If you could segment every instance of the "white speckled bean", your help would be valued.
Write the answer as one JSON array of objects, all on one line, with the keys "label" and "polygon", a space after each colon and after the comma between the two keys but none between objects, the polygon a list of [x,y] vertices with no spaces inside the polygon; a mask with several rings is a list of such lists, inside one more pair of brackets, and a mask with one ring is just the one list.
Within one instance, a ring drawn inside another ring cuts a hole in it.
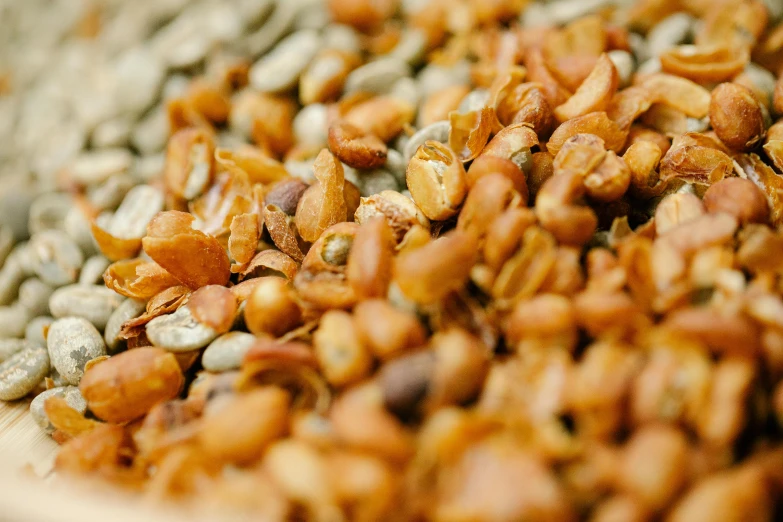
[{"label": "white speckled bean", "polygon": [[208,346],[203,355],[202,360],[202,365],[206,370],[216,372],[222,372],[239,368],[246,353],[256,340],[255,336],[249,333],[243,332],[229,332],[217,338]]},{"label": "white speckled bean", "polygon": [[106,355],[106,348],[102,336],[90,322],[80,317],[68,317],[55,321],[50,327],[47,338],[48,351],[53,366],[67,383],[73,385],[78,385],[84,373],[84,368],[87,362],[100,356]]},{"label": "white speckled bean", "polygon": [[87,409],[87,405],[86,401],[77,387],[71,386],[63,386],[50,389],[43,392],[36,396],[32,401],[30,405],[30,412],[33,419],[46,433],[51,433],[56,429],[49,420],[45,412],[44,407],[46,400],[52,397],[59,397],[64,398],[67,404],[78,412],[84,414]]},{"label": "white speckled bean", "polygon": [[146,333],[148,338],[153,345],[174,352],[183,352],[190,351],[205,347],[217,337],[217,332],[213,329],[198,322],[193,316],[187,306],[182,306],[174,313],[155,318],[146,325]]},{"label": "white speckled bean", "polygon": [[28,347],[16,353],[0,365],[0,400],[9,401],[21,398],[29,393],[42,381],[49,371],[49,357],[46,350],[42,347]]}]

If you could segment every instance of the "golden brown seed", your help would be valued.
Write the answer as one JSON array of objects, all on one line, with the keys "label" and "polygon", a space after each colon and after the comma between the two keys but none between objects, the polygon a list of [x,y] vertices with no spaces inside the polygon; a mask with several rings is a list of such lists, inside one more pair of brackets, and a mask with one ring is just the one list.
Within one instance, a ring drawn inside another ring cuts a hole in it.
[{"label": "golden brown seed", "polygon": [[483,177],[470,191],[457,221],[457,229],[466,230],[470,229],[480,237],[484,236],[496,217],[511,205],[520,205],[526,203],[514,189],[512,181],[500,173],[494,173]]},{"label": "golden brown seed", "polygon": [[587,193],[591,198],[603,202],[610,202],[621,198],[625,193],[629,186],[631,177],[629,169],[622,158],[618,157],[613,151],[608,151],[603,160],[596,169],[591,172],[584,178],[584,182]]},{"label": "golden brown seed", "polygon": [[750,180],[739,178],[726,178],[709,187],[705,193],[703,199],[707,212],[713,213],[724,212],[734,216],[743,224],[752,223],[767,223],[769,218],[769,204],[763,192]]},{"label": "golden brown seed", "polygon": [[449,147],[438,142],[429,140],[419,148],[407,167],[406,177],[408,186],[415,203],[430,220],[444,220],[456,214],[467,193],[466,173],[459,158]]},{"label": "golden brown seed", "polygon": [[528,175],[527,181],[528,189],[530,194],[529,199],[534,200],[545,181],[554,175],[554,156],[548,152],[537,152],[532,155],[532,164],[530,173]]},{"label": "golden brown seed", "polygon": [[388,360],[410,349],[425,345],[426,333],[423,327],[415,315],[395,308],[386,301],[378,299],[371,299],[359,303],[354,310],[354,319],[357,331],[362,342],[381,360]]},{"label": "golden brown seed", "polygon": [[455,111],[449,114],[450,127],[448,145],[456,153],[461,161],[467,162],[477,157],[487,143],[492,129],[491,121],[493,114],[489,107],[483,107],[482,109],[463,113]]},{"label": "golden brown seed", "polygon": [[606,54],[602,54],[590,74],[579,87],[577,91],[563,104],[557,107],[554,112],[557,119],[561,122],[596,111],[605,110],[618,87],[618,73],[613,63]]},{"label": "golden brown seed", "polygon": [[396,241],[391,228],[383,217],[379,216],[373,218],[361,226],[357,232],[348,257],[346,272],[346,276],[358,298],[363,299],[385,296],[392,276],[392,266],[394,250]]},{"label": "golden brown seed", "polygon": [[572,204],[586,192],[581,172],[571,171],[554,175],[547,180],[540,189],[536,199],[535,212],[542,226],[560,241],[569,245],[581,245],[588,241],[593,234],[597,226],[597,217],[591,208]]},{"label": "golden brown seed", "polygon": [[410,457],[413,450],[413,441],[411,435],[399,421],[384,408],[382,393],[377,384],[371,382],[366,384],[351,387],[336,400],[330,411],[330,417],[336,434],[341,442],[349,447],[379,455],[395,461],[405,460]]},{"label": "golden brown seed", "polygon": [[773,105],[775,112],[779,115],[783,114],[783,73],[778,78],[775,88],[774,92]]},{"label": "golden brown seed", "polygon": [[149,224],[146,235],[142,240],[143,249],[155,262],[184,284],[193,289],[210,284],[225,285],[230,277],[230,263],[226,251],[216,238],[192,227],[195,217],[188,213],[176,211],[166,211],[158,214]]},{"label": "golden brown seed", "polygon": [[387,147],[381,140],[372,134],[368,134],[355,126],[345,122],[339,122],[329,127],[328,140],[330,151],[344,163],[352,167],[362,169],[370,169],[382,166],[386,161]]},{"label": "golden brown seed", "polygon": [[403,129],[405,125],[411,123],[415,112],[414,107],[407,102],[390,96],[379,96],[361,103],[350,109],[345,115],[344,120],[365,132],[376,136],[386,143],[398,135]]},{"label": "golden brown seed", "polygon": [[593,134],[603,139],[608,150],[619,152],[626,141],[627,135],[616,123],[609,119],[605,112],[594,112],[566,121],[556,128],[547,144],[548,151],[556,156],[563,145],[568,139],[578,134]]},{"label": "golden brown seed", "polygon": [[259,458],[270,443],[285,434],[287,428],[290,398],[288,392],[276,387],[262,387],[228,399],[216,408],[207,411],[202,420],[199,431],[198,440],[205,453],[211,458],[223,463],[245,464],[253,462]]},{"label": "golden brown seed", "polygon": [[395,280],[404,294],[415,301],[424,304],[436,302],[450,293],[461,288],[467,282],[471,268],[477,258],[477,239],[473,232],[454,231],[419,248],[401,255],[396,260],[394,270]]},{"label": "golden brown seed", "polygon": [[335,49],[324,49],[319,52],[308,66],[302,73],[299,83],[299,99],[303,105],[326,102],[338,98],[343,89],[348,74],[361,63],[360,58],[356,53]]},{"label": "golden brown seed", "polygon": [[255,334],[260,335],[264,333],[276,336],[282,335],[297,326],[301,319],[301,311],[294,298],[294,293],[285,279],[272,276],[262,278],[246,302],[244,314],[246,324],[249,330]]},{"label": "golden brown seed", "polygon": [[213,176],[214,162],[213,157],[215,149],[214,138],[209,132],[199,128],[188,128],[177,132],[169,141],[164,176],[167,193],[170,202],[180,206],[183,201],[193,199],[202,193],[209,184]]},{"label": "golden brown seed", "polygon": [[216,285],[208,285],[197,290],[189,297],[187,305],[193,316],[198,322],[213,329],[220,334],[227,332],[231,327],[235,319],[238,307],[236,297],[228,288]]},{"label": "golden brown seed", "polygon": [[418,126],[422,128],[436,122],[449,119],[449,113],[457,109],[461,100],[470,92],[470,88],[465,85],[454,85],[432,93],[422,103],[419,112]]},{"label": "golden brown seed", "polygon": [[347,207],[344,197],[345,184],[343,167],[339,160],[331,153],[327,149],[323,149],[319,154],[313,167],[317,181],[303,193],[298,203],[296,213],[296,226],[299,233],[305,241],[314,242],[318,239],[322,232],[332,225],[346,220],[347,214]]},{"label": "golden brown seed", "polygon": [[624,450],[623,460],[620,466],[617,486],[626,492],[639,498],[652,510],[658,510],[664,508],[682,488],[687,480],[686,469],[689,448],[685,435],[675,427],[663,425],[658,426],[652,425],[636,431]]},{"label": "golden brown seed", "polygon": [[575,333],[576,323],[576,317],[571,301],[563,296],[552,294],[540,294],[529,300],[520,301],[514,308],[506,324],[506,333],[510,341],[517,342],[530,337],[544,337]]},{"label": "golden brown seed", "polygon": [[540,84],[534,83],[521,83],[510,94],[500,101],[496,109],[498,119],[504,126],[518,123],[528,123],[541,139],[548,137],[552,130],[555,123],[553,113]]},{"label": "golden brown seed", "polygon": [[428,407],[433,410],[451,404],[462,404],[475,398],[481,389],[489,367],[489,352],[486,347],[479,339],[460,328],[451,328],[437,333],[431,338],[430,343],[435,356],[435,363],[432,376],[432,383],[428,393]]},{"label": "golden brown seed", "polygon": [[372,366],[372,357],[367,349],[360,340],[352,316],[347,312],[335,310],[330,310],[322,317],[318,329],[314,334],[313,338],[316,357],[327,381],[334,386],[344,386],[358,381],[366,377]]},{"label": "golden brown seed", "polygon": [[486,236],[483,250],[484,262],[493,270],[497,271],[512,256],[519,246],[526,229],[536,223],[536,216],[532,209],[526,208],[516,208],[512,207],[496,217],[489,226]]},{"label": "golden brown seed", "polygon": [[159,348],[147,347],[133,349],[116,355],[101,363],[93,366],[85,373],[79,385],[79,389],[87,402],[90,410],[100,419],[114,423],[124,423],[142,416],[158,403],[175,398],[181,390],[184,383],[184,377],[174,355]]},{"label": "golden brown seed", "polygon": [[397,0],[329,0],[328,4],[328,8],[334,22],[344,24],[350,25],[362,31],[369,31],[378,27],[393,14],[397,6]]},{"label": "golden brown seed", "polygon": [[656,169],[661,158],[662,154],[660,147],[655,143],[651,141],[642,140],[633,143],[629,146],[623,155],[623,159],[630,170],[632,191],[642,197],[650,197],[663,190],[665,184],[659,183],[659,177]]},{"label": "golden brown seed", "polygon": [[697,218],[705,213],[705,207],[701,200],[693,194],[685,193],[676,193],[668,195],[661,200],[656,208],[655,215],[655,226],[657,235],[661,235],[677,227],[681,224]]},{"label": "golden brown seed", "polygon": [[273,205],[279,208],[287,215],[292,216],[296,213],[296,208],[300,198],[309,186],[301,180],[293,177],[278,182],[273,185],[266,194],[264,199],[265,205]]},{"label": "golden brown seed", "polygon": [[697,46],[695,48],[681,47],[673,47],[662,53],[659,57],[663,71],[701,83],[720,82],[725,82],[742,72],[749,59],[749,53],[747,49],[733,49],[729,47]]},{"label": "golden brown seed", "polygon": [[391,190],[385,190],[377,194],[361,199],[361,203],[355,213],[355,222],[361,225],[378,216],[384,217],[394,233],[397,242],[401,241],[407,232],[415,225],[423,227],[428,231],[430,225],[428,220],[412,200],[399,192]]},{"label": "golden brown seed", "polygon": [[515,189],[527,199],[527,184],[524,173],[513,161],[495,156],[482,154],[472,162],[466,174],[466,180],[469,188],[474,187],[482,177],[496,173],[499,173],[508,178],[513,184]]},{"label": "golden brown seed", "polygon": [[231,256],[235,261],[241,264],[249,262],[253,257],[256,251],[259,235],[259,218],[257,214],[240,214],[233,217],[230,227],[230,234],[228,242],[228,249]]},{"label": "golden brown seed", "polygon": [[736,469],[723,470],[704,478],[694,485],[672,509],[668,518],[669,522],[687,522],[697,520],[740,520],[745,519],[759,522],[772,519],[772,499],[766,486],[765,473],[756,466],[747,465]]},{"label": "golden brown seed", "polygon": [[740,151],[746,151],[752,149],[761,144],[765,136],[766,129],[762,107],[748,88],[732,83],[723,83],[712,91],[709,113],[711,125],[722,142],[732,149]]}]

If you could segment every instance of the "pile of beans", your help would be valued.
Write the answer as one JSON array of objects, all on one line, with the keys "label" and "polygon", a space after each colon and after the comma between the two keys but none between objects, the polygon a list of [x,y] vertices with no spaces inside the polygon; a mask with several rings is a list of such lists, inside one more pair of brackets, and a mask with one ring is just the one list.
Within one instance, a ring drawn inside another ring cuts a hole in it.
[{"label": "pile of beans", "polygon": [[84,2],[29,0],[0,8],[1,49],[11,49],[0,78],[0,400],[29,400],[32,417],[60,444],[55,475],[110,483],[141,496],[233,520],[644,521],[766,521],[783,516],[783,206],[783,8],[778,0],[293,0]]}]

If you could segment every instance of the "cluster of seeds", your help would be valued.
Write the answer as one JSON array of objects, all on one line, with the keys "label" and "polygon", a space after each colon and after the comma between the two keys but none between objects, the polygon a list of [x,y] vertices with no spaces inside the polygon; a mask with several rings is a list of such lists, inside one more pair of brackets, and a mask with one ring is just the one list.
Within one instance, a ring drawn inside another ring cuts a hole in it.
[{"label": "cluster of seeds", "polygon": [[[95,478],[193,510],[213,509],[233,520],[646,521],[769,521],[783,514],[783,149],[783,4],[775,0],[421,0],[199,0],[89,3],[78,16],[43,17],[58,29],[35,48],[72,57],[60,75],[0,70],[0,114],[13,115],[0,154],[11,171],[0,179],[0,400],[32,396],[31,415],[61,446],[55,465],[57,475]],[[29,8],[21,1],[8,19],[24,19]]]}]

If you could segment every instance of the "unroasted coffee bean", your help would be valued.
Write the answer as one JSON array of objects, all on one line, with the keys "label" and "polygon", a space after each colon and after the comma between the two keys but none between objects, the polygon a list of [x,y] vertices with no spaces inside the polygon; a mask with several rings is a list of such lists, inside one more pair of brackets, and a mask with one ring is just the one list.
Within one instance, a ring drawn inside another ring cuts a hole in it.
[{"label": "unroasted coffee bean", "polygon": [[315,55],[321,44],[321,39],[317,32],[312,30],[303,30],[290,35],[276,46],[273,51],[254,64],[250,72],[250,81],[252,86],[260,91],[273,92],[284,91],[294,86],[301,74]]},{"label": "unroasted coffee bean", "polygon": [[112,218],[107,231],[117,238],[126,239],[141,238],[145,235],[147,227],[153,217],[164,208],[163,191],[148,185],[139,185],[128,191]]},{"label": "unroasted coffee bean", "polygon": [[25,327],[31,316],[30,312],[18,302],[12,305],[0,307],[0,338],[20,338],[24,336]]},{"label": "unroasted coffee bean", "polygon": [[2,266],[4,262],[10,253],[13,247],[14,243],[13,231],[7,225],[0,224],[0,266]]},{"label": "unroasted coffee bean", "polygon": [[110,261],[102,255],[98,254],[87,259],[81,269],[79,277],[78,283],[82,285],[92,285],[101,284],[103,280],[103,274],[110,264]]},{"label": "unroasted coffee bean", "polygon": [[158,317],[149,322],[146,327],[146,333],[148,338],[153,345],[174,352],[185,352],[203,348],[216,338],[218,334],[214,329],[198,322],[187,307],[183,305],[174,313]]},{"label": "unroasted coffee bean", "polygon": [[35,187],[22,176],[11,176],[3,178],[3,183],[0,189],[0,222],[11,229],[17,242],[28,238],[30,234],[27,217],[36,194]]},{"label": "unroasted coffee bean", "polygon": [[18,299],[20,305],[27,309],[31,316],[47,315],[49,312],[49,299],[54,290],[51,286],[36,278],[30,278],[20,285]]},{"label": "unroasted coffee bean", "polygon": [[25,279],[26,275],[18,255],[13,254],[19,251],[15,249],[8,257],[2,267],[0,267],[0,305],[8,305],[17,297],[19,288],[21,284]]},{"label": "unroasted coffee bean", "polygon": [[106,348],[102,337],[94,325],[82,317],[69,317],[56,320],[50,327],[47,338],[47,346],[52,365],[67,383],[74,385],[78,385],[84,373],[85,366],[89,361],[106,354]]},{"label": "unroasted coffee bean", "polygon": [[31,392],[44,378],[49,370],[49,357],[45,348],[41,347],[28,347],[14,354],[0,365],[0,400],[9,401],[21,398]]},{"label": "unroasted coffee bean", "polygon": [[131,298],[129,298],[124,301],[113,311],[106,324],[104,335],[104,339],[110,353],[114,353],[120,349],[123,343],[119,336],[123,323],[138,316],[145,311],[147,302]]},{"label": "unroasted coffee bean", "polygon": [[82,251],[83,255],[90,255],[97,252],[97,246],[92,234],[90,221],[85,215],[82,209],[75,205],[66,214],[63,226],[66,233],[76,244]]},{"label": "unroasted coffee bean", "polygon": [[30,233],[34,235],[45,230],[64,230],[66,217],[73,207],[73,203],[71,199],[67,194],[57,193],[48,193],[40,196],[35,199],[30,207],[29,214],[29,227]]},{"label": "unroasted coffee bean", "polygon": [[49,420],[44,410],[44,405],[47,399],[54,397],[59,397],[64,399],[69,406],[81,414],[85,413],[87,409],[87,404],[78,388],[73,386],[65,386],[50,389],[43,392],[36,396],[30,403],[30,412],[33,419],[46,433],[51,433],[56,429]]},{"label": "unroasted coffee bean", "polygon": [[46,339],[44,335],[44,329],[49,327],[55,320],[52,316],[40,316],[30,320],[25,329],[25,340],[31,343],[35,346],[46,346]]},{"label": "unroasted coffee bean", "polygon": [[0,341],[0,364],[18,352],[30,346],[30,344],[26,339],[10,338],[2,338]]},{"label": "unroasted coffee bean", "polygon": [[126,172],[130,167],[132,163],[132,155],[128,150],[120,148],[113,149],[101,149],[84,153],[77,157],[71,165],[69,170],[74,179],[79,183],[86,186],[94,185],[105,181],[118,174]]},{"label": "unroasted coffee bean", "polygon": [[243,332],[229,332],[217,338],[208,346],[203,355],[202,360],[202,364],[206,370],[217,372],[232,370],[239,368],[246,353],[256,340],[255,336],[251,334]]},{"label": "unroasted coffee bean", "polygon": [[354,70],[348,75],[345,85],[345,91],[348,93],[361,92],[369,92],[381,94],[387,93],[398,79],[410,76],[411,70],[406,62],[393,58],[385,58],[367,64]]},{"label": "unroasted coffee bean", "polygon": [[122,296],[104,286],[75,284],[60,288],[53,293],[49,301],[49,306],[52,316],[59,318],[71,316],[84,318],[91,322],[97,329],[102,330],[106,327],[109,318],[122,301]]},{"label": "unroasted coffee bean", "polygon": [[403,155],[408,162],[415,155],[420,146],[429,140],[433,140],[443,143],[447,143],[451,126],[449,122],[444,120],[430,125],[421,129],[412,136],[407,142],[403,150]]},{"label": "unroasted coffee bean", "polygon": [[63,233],[51,230],[47,230],[36,234],[31,238],[29,245],[32,259],[32,268],[41,280],[55,287],[67,285],[76,281],[84,259],[82,252],[73,240]]},{"label": "unroasted coffee bean", "polygon": [[106,181],[98,185],[92,185],[87,191],[87,196],[88,200],[93,207],[102,210],[112,210],[118,207],[126,195],[135,183],[134,177],[128,173],[124,173],[113,176]]}]

